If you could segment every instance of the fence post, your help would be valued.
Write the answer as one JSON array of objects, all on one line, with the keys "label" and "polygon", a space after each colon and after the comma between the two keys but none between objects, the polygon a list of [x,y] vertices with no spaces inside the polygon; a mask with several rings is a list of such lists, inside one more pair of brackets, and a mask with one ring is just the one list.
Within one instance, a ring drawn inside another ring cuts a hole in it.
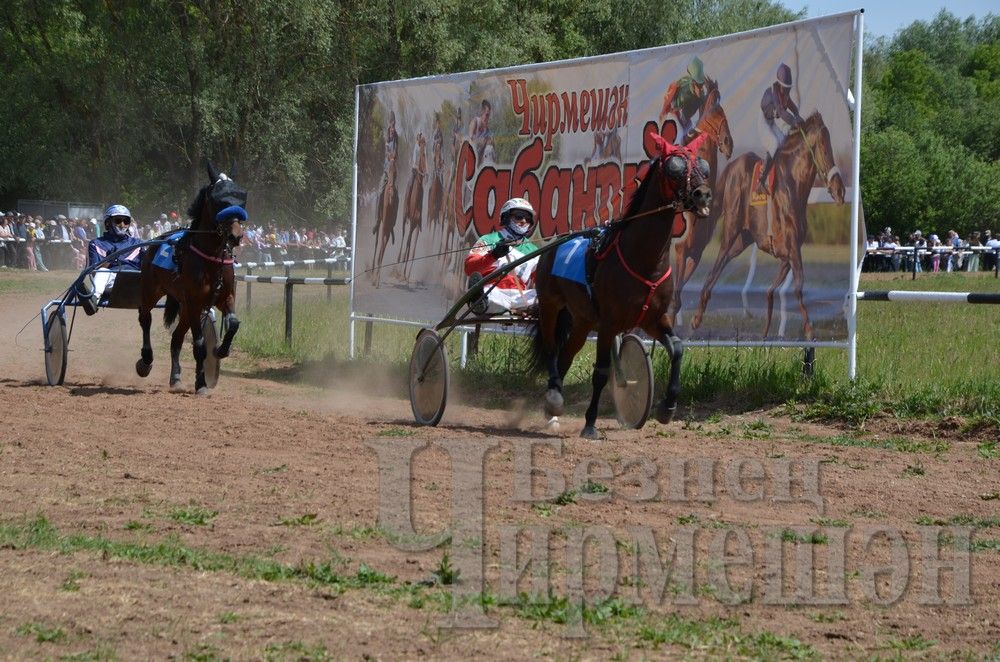
[{"label": "fence post", "polygon": [[919,249],[915,244],[913,249],[912,268],[912,275],[911,280],[915,280],[917,272],[917,267],[919,256]]},{"label": "fence post", "polygon": [[365,356],[370,355],[372,341],[373,321],[366,321],[365,325],[364,342],[364,352]]},{"label": "fence post", "polygon": [[[251,308],[252,302],[252,292],[251,287],[252,283],[249,279],[246,283],[246,309],[248,312]],[[252,267],[246,266],[248,276],[253,275],[253,271]]]},{"label": "fence post", "polygon": [[1000,278],[1000,247],[995,249],[994,262],[994,266],[995,278]]},{"label": "fence post", "polygon": [[285,343],[287,346],[291,346],[292,336],[293,295],[293,284],[289,282],[285,282]]},{"label": "fence post", "polygon": [[[327,262],[327,278],[332,280],[333,267],[333,263]],[[327,300],[328,302],[332,301],[332,284],[327,284]]]},{"label": "fence post", "polygon": [[814,374],[815,352],[815,347],[808,347],[804,349],[803,372],[803,376],[807,378],[812,378]]}]

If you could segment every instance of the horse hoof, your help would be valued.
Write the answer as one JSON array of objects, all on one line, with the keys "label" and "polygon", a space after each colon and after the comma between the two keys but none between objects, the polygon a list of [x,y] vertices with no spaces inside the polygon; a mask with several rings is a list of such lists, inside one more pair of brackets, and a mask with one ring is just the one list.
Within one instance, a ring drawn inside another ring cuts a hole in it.
[{"label": "horse hoof", "polygon": [[695,329],[699,328],[702,318],[701,313],[696,313],[693,317],[691,321],[690,328]]},{"label": "horse hoof", "polygon": [[672,421],[676,412],[676,405],[667,407],[666,404],[661,402],[657,407],[656,412],[656,417],[657,421],[664,424],[669,423]]},{"label": "horse hoof", "polygon": [[183,390],[183,386],[182,386],[179,378],[175,379],[171,378],[169,385],[169,389],[174,392],[177,392]]},{"label": "horse hoof", "polygon": [[545,426],[545,430],[550,433],[558,433],[560,428],[559,420],[557,416],[552,416],[548,421]]},{"label": "horse hoof", "polygon": [[196,395],[201,396],[206,396],[210,394],[211,390],[206,386],[202,386],[196,390]]},{"label": "horse hoof", "polygon": [[544,409],[546,416],[554,417],[562,415],[564,410],[564,399],[561,393],[557,390],[553,388],[547,391],[545,396]]},{"label": "horse hoof", "polygon": [[138,359],[136,363],[135,367],[137,375],[144,378],[149,375],[151,371],[152,365],[151,363],[145,363],[142,359]]},{"label": "horse hoof", "polygon": [[595,426],[591,425],[586,425],[581,432],[581,437],[586,439],[593,440],[599,440],[602,438],[600,434],[597,430]]},{"label": "horse hoof", "polygon": [[228,357],[229,353],[228,351],[224,352],[220,351],[218,348],[213,352],[216,358],[220,360]]}]

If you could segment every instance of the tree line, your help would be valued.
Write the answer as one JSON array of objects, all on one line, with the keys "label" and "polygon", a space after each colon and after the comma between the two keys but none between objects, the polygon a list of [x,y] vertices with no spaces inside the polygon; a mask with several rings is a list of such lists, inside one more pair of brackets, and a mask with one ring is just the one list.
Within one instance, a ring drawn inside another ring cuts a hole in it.
[{"label": "tree line", "polygon": [[[210,156],[225,170],[236,164],[239,180],[250,189],[255,214],[310,222],[350,216],[355,84],[617,52],[728,34],[804,17],[768,0],[592,0],[586,4],[568,0],[476,0],[81,0],[10,0],[0,4],[0,73],[5,99],[0,105],[0,200],[9,208],[16,198],[119,200],[140,210],[183,209],[204,180],[203,159]],[[916,22],[893,37],[866,46],[863,107],[862,190],[868,225],[966,230],[1000,222],[1000,20],[995,16],[963,21],[943,10],[931,23]]]}]

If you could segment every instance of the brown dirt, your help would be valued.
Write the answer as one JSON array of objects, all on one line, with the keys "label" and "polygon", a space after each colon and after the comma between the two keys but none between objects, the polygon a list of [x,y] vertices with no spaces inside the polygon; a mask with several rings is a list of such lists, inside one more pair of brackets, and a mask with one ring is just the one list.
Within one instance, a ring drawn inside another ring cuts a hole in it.
[{"label": "brown dirt", "polygon": [[[675,613],[687,619],[731,618],[743,633],[766,631],[797,638],[831,658],[926,654],[987,656],[1000,654],[1000,551],[972,553],[972,606],[921,606],[920,517],[997,517],[1000,501],[981,498],[1000,492],[1000,460],[983,458],[956,425],[895,428],[887,421],[866,430],[866,438],[906,436],[920,442],[946,438],[951,448],[938,454],[901,452],[821,443],[846,433],[838,428],[791,421],[777,412],[763,411],[698,423],[647,424],[642,431],[621,431],[607,418],[598,423],[608,439],[596,444],[576,438],[582,421],[566,417],[560,436],[542,433],[540,414],[451,405],[440,428],[414,428],[407,400],[385,395],[400,390],[374,368],[323,389],[224,372],[218,388],[209,398],[167,391],[163,330],[152,376],[144,381],[134,375],[139,333],[132,313],[113,310],[77,322],[65,387],[46,387],[37,320],[14,342],[14,334],[38,308],[32,297],[0,295],[0,520],[12,528],[43,514],[59,532],[149,545],[168,540],[196,550],[273,559],[284,564],[331,561],[339,571],[353,576],[362,563],[407,582],[427,579],[438,565],[443,551],[401,552],[371,529],[377,525],[379,489],[376,455],[366,443],[389,439],[497,441],[499,448],[486,459],[486,572],[494,593],[499,569],[499,526],[544,524],[563,531],[554,544],[553,590],[562,595],[566,575],[559,540],[585,526],[607,527],[623,542],[630,526],[650,526],[664,539],[678,530],[678,517],[699,527],[699,551],[723,526],[747,531],[756,555],[751,570],[735,577],[752,579],[758,592],[748,604],[724,606],[709,589],[696,591],[697,606],[646,604],[657,615]],[[305,658],[322,646],[333,658],[438,658],[554,656],[560,658],[654,657],[683,654],[740,656],[740,649],[659,647],[643,643],[629,623],[591,628],[589,640],[566,639],[562,626],[519,618],[511,608],[490,610],[501,622],[497,629],[470,632],[437,629],[441,613],[428,604],[418,609],[370,587],[340,592],[307,582],[250,580],[230,572],[142,563],[92,551],[65,553],[24,545],[1,548],[0,652],[13,659],[86,653],[131,659],[196,656]],[[852,527],[847,550],[847,604],[830,607],[763,604],[763,549],[783,526],[813,526],[818,518],[846,520]],[[513,455],[535,440],[562,440],[562,458],[541,451],[539,463],[569,477],[585,458],[605,459],[616,471],[611,502],[539,507],[512,500]],[[724,471],[738,457],[771,462],[820,460],[822,510],[807,501],[780,502],[767,481],[765,499],[738,502],[725,486]],[[661,494],[668,492],[670,460],[707,458],[715,462],[716,494],[712,501],[631,501],[626,460],[642,457],[658,465]],[[889,607],[872,604],[861,592],[865,562],[886,563],[884,545],[865,554],[859,532],[874,524],[896,528],[904,534],[913,571],[905,597]],[[452,496],[448,455],[434,446],[415,456],[412,486],[416,529],[431,532],[447,524]],[[171,514],[195,507],[218,512],[205,527],[177,522]],[[697,585],[704,589],[713,562],[699,556]],[[316,515],[310,526],[281,525],[304,515]],[[985,528],[974,537],[1000,539],[1000,528]],[[62,630],[57,641],[40,641],[39,631]],[[189,349],[185,349],[185,384],[193,379]],[[117,353],[105,338],[119,338]]]}]

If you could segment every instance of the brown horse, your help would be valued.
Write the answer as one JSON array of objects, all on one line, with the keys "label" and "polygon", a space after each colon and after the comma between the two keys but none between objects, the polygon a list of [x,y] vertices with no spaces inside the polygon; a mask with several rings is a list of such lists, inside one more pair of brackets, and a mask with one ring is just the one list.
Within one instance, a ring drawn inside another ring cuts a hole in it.
[{"label": "brown horse", "polygon": [[394,242],[394,233],[399,203],[396,182],[397,169],[395,151],[387,155],[388,162],[382,189],[379,195],[375,232],[376,238],[374,243],[373,268],[375,270],[374,283],[377,288],[380,282],[381,270],[385,251],[390,239]]},{"label": "brown horse", "polygon": [[767,315],[763,335],[767,338],[772,320],[774,292],[792,271],[793,285],[803,320],[803,331],[806,339],[812,339],[813,333],[802,294],[804,276],[801,249],[806,233],[806,217],[808,198],[817,175],[822,176],[833,199],[839,204],[844,204],[845,186],[841,173],[835,163],[828,130],[818,110],[791,132],[775,156],[775,185],[772,197],[773,221],[767,222],[768,205],[751,206],[750,197],[758,185],[753,176],[755,164],[761,160],[757,154],[749,152],[729,163],[723,172],[720,205],[725,221],[719,253],[712,270],[702,288],[699,307],[692,320],[691,329],[699,328],[713,289],[725,266],[754,242],[760,250],[770,254],[781,262],[777,275],[767,292]]},{"label": "brown horse", "polygon": [[[721,97],[716,81],[706,77],[707,93],[694,132],[695,136],[705,135],[706,137],[697,154],[708,162],[711,175],[709,185],[714,192],[718,173],[718,155],[720,151],[728,158],[732,157],[733,141],[726,115],[720,103]],[[671,325],[676,324],[676,317],[682,305],[682,290],[693,274],[699,263],[705,249],[712,239],[720,213],[721,205],[714,205],[708,218],[689,224],[687,232],[674,244],[676,274],[674,280],[674,291],[670,309]]]},{"label": "brown horse", "polygon": [[402,262],[404,279],[408,279],[411,266],[411,261],[414,240],[421,230],[423,213],[424,179],[427,173],[426,154],[426,139],[421,132],[417,137],[416,157],[415,162],[411,170],[411,177],[406,193],[400,251],[397,262]]},{"label": "brown horse", "polygon": [[443,234],[446,230],[446,224],[444,216],[444,194],[443,171],[444,167],[443,146],[443,137],[439,129],[434,136],[432,150],[432,156],[433,170],[428,195],[428,223],[434,233],[440,230]]},{"label": "brown horse", "polygon": [[195,390],[200,395],[208,392],[204,368],[206,349],[201,326],[201,315],[214,305],[220,309],[226,331],[222,342],[214,354],[220,359],[228,356],[231,344],[240,324],[235,315],[235,283],[232,249],[239,245],[243,235],[242,221],[246,219],[246,191],[208,162],[209,184],[201,189],[188,211],[193,223],[176,247],[179,272],[152,264],[157,251],[146,251],[141,262],[141,300],[139,308],[139,320],[143,334],[141,357],[136,364],[136,371],[142,377],[148,376],[152,367],[153,355],[150,339],[151,312],[160,298],[166,295],[164,324],[168,329],[177,321],[172,333],[170,387],[177,387],[181,376],[179,355],[187,330],[191,330],[196,368]]},{"label": "brown horse", "polygon": [[563,408],[562,381],[590,332],[597,328],[596,362],[592,378],[592,398],[586,413],[586,423],[581,434],[587,438],[599,438],[595,425],[600,395],[608,379],[613,341],[618,334],[637,327],[664,345],[671,356],[670,380],[666,395],[657,408],[657,419],[665,423],[673,418],[679,391],[682,343],[674,334],[666,314],[672,293],[669,247],[677,225],[676,216],[689,209],[702,218],[709,214],[712,194],[705,182],[708,175],[697,162],[696,155],[703,138],[695,140],[690,146],[675,146],[654,133],[652,138],[662,154],[649,163],[641,182],[627,206],[623,220],[613,225],[606,249],[594,272],[592,293],[578,283],[552,275],[556,252],[545,253],[540,257],[536,276],[539,313],[535,331],[534,351],[537,367],[547,367],[549,378],[544,408],[548,416],[559,416]]}]

